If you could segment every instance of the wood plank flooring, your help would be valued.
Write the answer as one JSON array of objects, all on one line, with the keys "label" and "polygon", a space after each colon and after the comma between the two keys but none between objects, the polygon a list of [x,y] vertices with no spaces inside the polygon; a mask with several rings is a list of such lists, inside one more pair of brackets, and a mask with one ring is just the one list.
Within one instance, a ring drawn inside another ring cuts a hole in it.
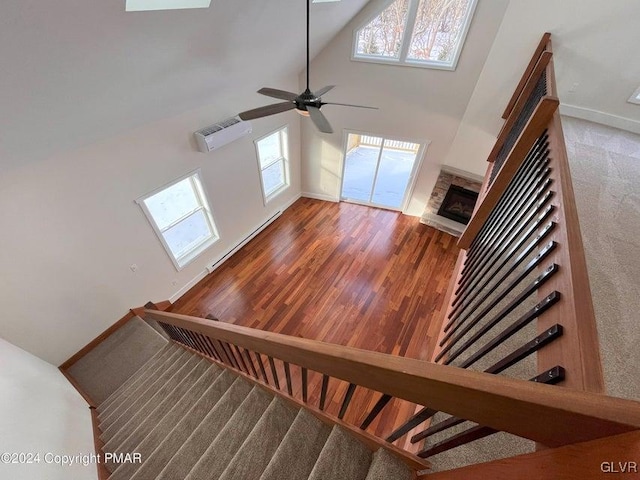
[{"label": "wood plank flooring", "polygon": [[[264,231],[177,301],[171,308],[173,312],[203,317],[210,314],[225,322],[311,339],[413,358],[426,359],[431,338],[430,324],[441,309],[458,253],[454,237],[421,224],[418,219],[394,212],[346,203],[334,203],[302,198]],[[416,406],[395,399],[368,429],[371,433],[386,434],[414,412]],[[358,388],[344,420],[357,423],[376,402],[379,394]],[[327,411],[337,414],[348,385],[332,378],[327,399]],[[320,393],[321,375],[309,372],[309,400],[316,403]],[[299,367],[291,367],[296,391],[300,390]],[[284,376],[280,366],[280,380],[284,385]]]}]

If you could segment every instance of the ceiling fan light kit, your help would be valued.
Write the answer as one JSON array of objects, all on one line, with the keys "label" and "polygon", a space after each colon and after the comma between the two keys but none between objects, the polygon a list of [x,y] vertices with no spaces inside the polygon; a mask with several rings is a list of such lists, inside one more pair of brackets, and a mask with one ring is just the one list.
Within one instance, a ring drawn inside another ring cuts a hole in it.
[{"label": "ceiling fan light kit", "polygon": [[323,102],[320,97],[335,87],[332,85],[326,86],[315,92],[310,91],[309,82],[309,66],[310,62],[309,53],[310,0],[306,0],[306,6],[307,21],[306,28],[306,90],[300,94],[266,87],[259,90],[258,93],[270,97],[285,100],[284,102],[269,105],[246,111],[239,114],[240,119],[245,120],[249,120],[263,117],[295,109],[302,116],[309,117],[320,132],[325,133],[333,133],[333,129],[324,115],[320,110],[323,105],[333,105],[374,109],[378,107],[372,107],[340,103]]}]

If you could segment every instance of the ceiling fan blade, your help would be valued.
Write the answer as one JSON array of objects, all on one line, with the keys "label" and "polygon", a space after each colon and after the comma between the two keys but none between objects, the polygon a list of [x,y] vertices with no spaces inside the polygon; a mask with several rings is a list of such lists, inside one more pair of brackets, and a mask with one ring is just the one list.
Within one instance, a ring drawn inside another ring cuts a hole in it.
[{"label": "ceiling fan blade", "polygon": [[349,104],[341,103],[325,102],[322,102],[322,105],[333,105],[344,106],[361,108],[374,109],[379,109],[378,107],[374,107],[368,106]]},{"label": "ceiling fan blade", "polygon": [[265,87],[266,88],[259,89],[257,93],[271,97],[284,100],[294,101],[298,96],[298,94],[277,89]]},{"label": "ceiling fan blade", "polygon": [[335,85],[328,85],[330,86],[326,86],[315,92],[314,95],[317,97],[319,97],[323,95],[335,87]]},{"label": "ceiling fan blade", "polygon": [[242,120],[250,120],[267,116],[291,110],[295,108],[295,104],[292,102],[285,102],[281,103],[278,103],[265,106],[243,112],[238,115]]},{"label": "ceiling fan blade", "polygon": [[322,113],[319,108],[312,106],[306,106],[307,110],[310,114],[310,118],[319,130],[324,133],[333,133],[333,129],[326,118]]}]

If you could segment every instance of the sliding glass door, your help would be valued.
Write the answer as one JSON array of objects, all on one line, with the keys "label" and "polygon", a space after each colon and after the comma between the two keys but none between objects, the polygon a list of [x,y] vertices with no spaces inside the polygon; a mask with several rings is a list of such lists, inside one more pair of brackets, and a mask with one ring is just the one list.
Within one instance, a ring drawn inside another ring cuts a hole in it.
[{"label": "sliding glass door", "polygon": [[341,199],[346,201],[396,210],[402,210],[406,202],[410,184],[416,169],[420,144],[367,135],[349,133],[346,146]]}]

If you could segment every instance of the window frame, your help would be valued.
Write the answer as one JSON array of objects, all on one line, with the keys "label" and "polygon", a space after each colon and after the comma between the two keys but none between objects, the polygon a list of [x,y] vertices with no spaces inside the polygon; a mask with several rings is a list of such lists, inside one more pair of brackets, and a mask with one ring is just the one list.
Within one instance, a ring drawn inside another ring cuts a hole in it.
[{"label": "window frame", "polygon": [[[141,208],[144,214],[177,271],[181,271],[212,245],[219,241],[220,237],[213,212],[208,201],[208,196],[203,184],[201,176],[201,168],[181,176],[139,197],[135,201]],[[195,196],[199,204],[199,206],[161,229],[144,201],[157,194],[181,182],[186,179],[189,179]],[[206,221],[211,232],[211,236],[193,246],[183,254],[179,256],[175,255],[168,244],[164,236],[164,233],[182,222],[190,218],[198,212],[203,212]]]},{"label": "window frame", "polygon": [[[263,198],[263,202],[265,206],[275,198],[290,187],[289,154],[289,136],[288,131],[289,125],[286,124],[254,140],[254,144],[256,152],[256,156],[260,180],[260,185]],[[258,143],[274,135],[279,134],[280,148],[281,156],[276,158],[263,168]],[[282,162],[282,167],[284,180],[283,184],[268,194],[265,189],[263,171],[279,162]],[[283,134],[287,137],[283,140]]]},{"label": "window frame", "polygon": [[390,0],[385,2],[382,8],[353,30],[353,34],[351,56],[352,61],[390,65],[404,66],[452,71],[455,71],[461,54],[465,44],[467,35],[479,0],[470,0],[471,4],[464,19],[459,41],[455,49],[454,54],[450,63],[445,63],[440,61],[407,59],[415,26],[419,4],[421,0],[408,0],[409,4],[405,26],[404,33],[401,40],[399,56],[397,58],[362,54],[357,53],[358,40],[359,32],[364,28],[393,3],[398,0]]}]

